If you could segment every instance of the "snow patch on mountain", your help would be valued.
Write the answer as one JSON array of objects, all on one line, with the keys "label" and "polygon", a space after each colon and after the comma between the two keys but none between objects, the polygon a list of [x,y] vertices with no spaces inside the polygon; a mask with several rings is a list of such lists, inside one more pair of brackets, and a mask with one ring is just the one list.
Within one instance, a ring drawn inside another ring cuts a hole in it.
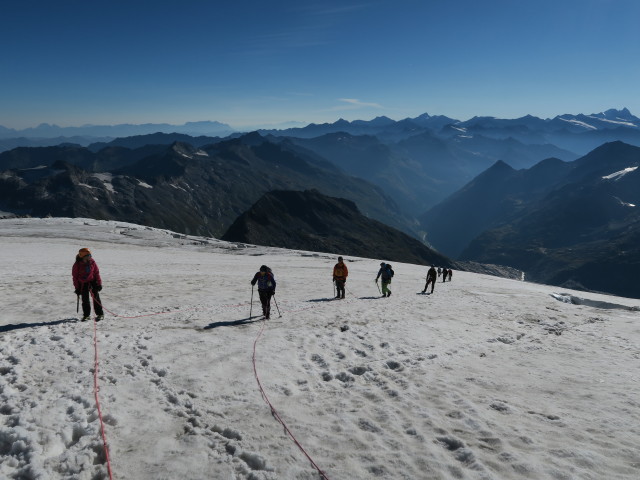
[{"label": "snow patch on mountain", "polygon": [[636,207],[636,205],[631,203],[625,202],[619,198],[618,197],[614,197],[620,204],[621,205],[625,207]]},{"label": "snow patch on mountain", "polygon": [[104,185],[107,190],[112,193],[117,193],[115,189],[112,184],[113,174],[109,173],[96,173],[92,175],[92,176],[103,182]]},{"label": "snow patch on mountain", "polygon": [[619,180],[626,175],[638,169],[638,165],[634,167],[629,167],[624,169],[602,177],[603,179],[608,180],[618,181]]},{"label": "snow patch on mountain", "polygon": [[558,117],[559,119],[568,123],[570,123],[577,126],[582,127],[588,130],[597,130],[597,127],[596,127],[585,122],[580,121],[576,119],[571,118],[567,119],[567,118]]},{"label": "snow patch on mountain", "polygon": [[591,118],[599,121],[608,123],[615,124],[627,127],[637,128],[638,126],[632,122],[627,121],[629,120],[619,119],[619,118],[614,120],[595,116],[588,116],[586,117]]}]

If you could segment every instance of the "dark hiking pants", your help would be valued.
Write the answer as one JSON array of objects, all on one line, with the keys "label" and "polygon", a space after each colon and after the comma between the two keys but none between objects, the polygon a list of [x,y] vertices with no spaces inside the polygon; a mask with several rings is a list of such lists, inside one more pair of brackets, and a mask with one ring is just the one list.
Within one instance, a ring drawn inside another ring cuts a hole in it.
[{"label": "dark hiking pants", "polygon": [[272,290],[262,290],[258,290],[260,300],[262,305],[263,315],[268,319],[270,315],[270,300],[274,293]]},{"label": "dark hiking pants", "polygon": [[425,293],[428,287],[430,283],[431,285],[431,293],[433,293],[435,284],[436,283],[436,279],[431,277],[432,278],[428,278],[424,288]]},{"label": "dark hiking pants", "polygon": [[82,306],[84,316],[89,316],[91,313],[91,308],[90,299],[93,293],[93,301],[94,311],[96,315],[104,315],[100,300],[99,293],[97,290],[97,284],[92,282],[90,283],[84,283],[81,288]]}]

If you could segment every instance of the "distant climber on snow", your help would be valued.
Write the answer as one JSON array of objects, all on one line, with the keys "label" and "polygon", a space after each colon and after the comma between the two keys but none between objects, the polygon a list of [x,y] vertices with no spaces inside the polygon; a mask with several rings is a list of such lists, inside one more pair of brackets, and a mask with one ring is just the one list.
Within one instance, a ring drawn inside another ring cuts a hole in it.
[{"label": "distant climber on snow", "polygon": [[91,312],[90,294],[93,298],[94,311],[97,316],[96,321],[101,321],[104,317],[103,309],[100,300],[99,293],[102,289],[102,283],[99,270],[97,263],[93,260],[91,252],[88,248],[81,248],[78,253],[74,264],[72,268],[72,277],[76,295],[82,297],[82,302],[83,316],[81,321],[89,320]]},{"label": "distant climber on snow", "polygon": [[432,266],[431,267],[428,271],[426,279],[426,283],[422,293],[426,293],[427,287],[428,289],[429,284],[431,284],[431,292],[429,293],[433,293],[437,277],[437,273],[435,268],[436,267]]},{"label": "distant climber on snow", "polygon": [[390,297],[392,293],[389,289],[388,286],[391,282],[394,272],[390,264],[382,263],[380,264],[380,268],[375,281],[377,283],[379,278],[383,279],[382,280],[382,288],[381,292],[383,297]]},{"label": "distant climber on snow", "polygon": [[348,274],[348,269],[346,265],[343,260],[343,256],[338,256],[338,263],[334,266],[333,271],[333,281],[335,282],[337,294],[335,298],[338,299],[345,299],[345,285]]},{"label": "distant climber on snow", "polygon": [[258,283],[258,292],[262,306],[263,314],[266,319],[270,319],[270,305],[271,297],[275,294],[276,282],[273,274],[270,268],[265,265],[262,265],[251,281],[252,286]]}]

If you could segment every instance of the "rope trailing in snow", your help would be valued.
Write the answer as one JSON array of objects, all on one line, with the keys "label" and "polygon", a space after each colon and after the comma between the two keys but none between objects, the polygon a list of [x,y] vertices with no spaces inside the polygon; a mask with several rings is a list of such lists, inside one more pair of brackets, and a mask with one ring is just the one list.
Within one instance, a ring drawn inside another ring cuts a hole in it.
[{"label": "rope trailing in snow", "polygon": [[329,480],[329,478],[320,468],[303,447],[293,434],[270,401],[262,385],[257,371],[256,362],[256,350],[257,344],[264,331],[266,323],[265,319],[260,331],[253,344],[253,354],[252,358],[254,374],[264,401],[267,403],[271,410],[272,416],[283,426],[284,430],[310,462],[324,480]]},{"label": "rope trailing in snow", "polygon": [[94,349],[95,353],[94,364],[94,392],[97,410],[100,423],[101,431],[108,473],[110,480],[113,480],[112,470],[111,467],[108,447],[106,438],[104,422],[103,420],[99,398],[98,371],[99,359],[98,354],[97,331],[97,323],[94,318]]}]

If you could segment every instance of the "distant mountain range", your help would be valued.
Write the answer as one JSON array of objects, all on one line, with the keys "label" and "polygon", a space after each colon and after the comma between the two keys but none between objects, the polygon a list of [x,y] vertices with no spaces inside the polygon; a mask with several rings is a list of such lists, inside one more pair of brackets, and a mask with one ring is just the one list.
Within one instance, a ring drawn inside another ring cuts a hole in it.
[{"label": "distant mountain range", "polygon": [[[640,120],[625,109],[590,115],[565,115],[545,120],[530,116],[512,120],[478,117],[462,122],[447,117],[423,115],[398,122],[382,116],[370,121],[346,121],[288,129],[218,135],[210,131],[216,122],[184,124],[206,133],[164,132],[149,124],[147,134],[112,138],[82,137],[86,143],[64,142],[46,147],[47,140],[32,138],[23,140],[43,144],[12,148],[0,153],[0,211],[18,215],[87,217],[121,220],[195,234],[221,236],[249,209],[277,203],[268,192],[317,190],[318,195],[346,199],[367,219],[376,220],[425,242],[452,259],[502,265],[525,271],[531,280],[640,297],[640,282],[635,280],[638,264],[638,216]],[[308,246],[311,239],[323,240],[299,217],[296,222]],[[329,204],[293,195],[298,201],[324,208]],[[329,230],[329,215],[324,215],[321,227]],[[330,248],[345,249],[340,242]],[[592,275],[600,268],[606,275]],[[15,141],[5,138],[0,145]]]},{"label": "distant mountain range", "polygon": [[548,159],[527,170],[515,170],[502,162],[498,162],[459,191],[422,216],[423,228],[429,232],[428,241],[442,252],[463,260],[506,265],[523,270],[531,280],[575,288],[601,291],[638,298],[640,292],[640,148],[619,142],[613,142],[601,146],[578,160],[571,162]]},{"label": "distant mountain range", "polygon": [[[638,141],[640,130],[640,119],[632,114],[626,107],[620,110],[612,109],[594,114],[567,114],[548,119],[543,119],[529,115],[515,119],[501,119],[493,117],[476,117],[463,121],[440,115],[432,116],[426,113],[414,118],[408,118],[398,121],[382,116],[369,121],[361,120],[348,121],[340,119],[333,123],[315,124],[295,128],[258,130],[264,137],[269,135],[302,138],[313,138],[332,133],[348,133],[355,136],[364,135],[375,136],[384,143],[396,142],[428,131],[439,137],[464,139],[474,135],[496,139],[512,138],[526,144],[551,144],[578,154],[583,154],[607,141],[620,140],[633,144]],[[176,125],[163,123],[104,125],[88,125],[68,127],[46,124],[19,130],[0,126],[0,151],[21,146],[49,146],[57,143],[76,143],[84,146],[97,141],[107,142],[115,138],[162,133],[177,133],[193,136],[223,137],[243,134],[226,124],[215,121],[199,121]]]},{"label": "distant mountain range", "polygon": [[[211,136],[228,136],[236,131],[228,125],[215,121],[200,121],[198,122],[188,122],[182,125],[160,124],[129,124],[107,125],[86,125],[75,127],[62,127],[44,123],[32,128],[17,130],[0,126],[0,139],[13,139],[17,138],[30,139],[62,139],[66,137],[66,142],[73,138],[84,139],[109,138],[124,137],[157,133],[181,133],[194,136],[206,135]],[[16,145],[20,146],[33,146],[31,145]]]},{"label": "distant mountain range", "polygon": [[267,191],[281,189],[316,189],[355,201],[366,215],[405,231],[411,231],[411,221],[382,190],[363,180],[346,175],[328,162],[288,150],[282,145],[271,143],[256,133],[199,148],[188,144],[152,145],[131,149],[124,147],[106,147],[95,153],[87,148],[72,146],[37,148],[21,148],[0,154],[0,211],[37,216],[64,216],[122,220],[188,233],[216,236],[222,235],[233,221]]},{"label": "distant mountain range", "polygon": [[[620,140],[640,147],[640,120],[625,108],[589,115],[564,115],[545,120],[531,116],[514,119],[499,119],[492,117],[475,117],[466,121],[426,114],[398,121],[385,117],[378,117],[372,120],[338,121],[321,125],[313,124],[298,128],[263,130],[259,134],[273,143],[286,142],[287,149],[299,149],[303,155],[314,155],[337,166],[345,173],[362,178],[384,189],[408,215],[417,216],[452,194],[500,159],[514,168],[528,168],[542,160],[552,157],[567,161],[573,160],[606,142]],[[0,127],[0,152],[23,146],[80,145],[96,152],[108,146],[134,149],[150,145],[169,145],[177,141],[199,147],[244,135],[219,122],[191,122],[183,125],[158,124],[68,127],[63,128],[48,125],[17,131]]]}]

